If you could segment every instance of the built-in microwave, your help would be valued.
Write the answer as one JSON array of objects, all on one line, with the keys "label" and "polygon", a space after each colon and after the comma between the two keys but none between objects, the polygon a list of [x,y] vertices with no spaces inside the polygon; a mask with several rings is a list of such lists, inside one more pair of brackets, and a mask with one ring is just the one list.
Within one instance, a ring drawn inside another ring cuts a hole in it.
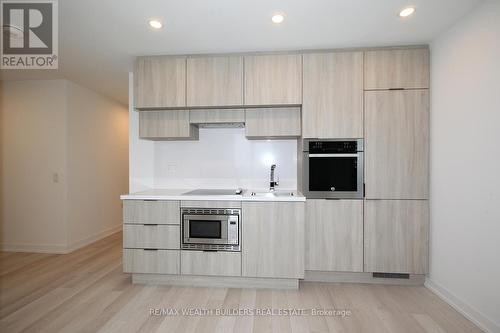
[{"label": "built-in microwave", "polygon": [[240,242],[241,232],[240,224],[241,220],[241,209],[184,208],[181,210],[182,228],[182,249],[189,250],[228,251],[241,251],[241,246]]},{"label": "built-in microwave", "polygon": [[332,198],[336,199],[345,198],[363,198],[364,194],[363,171],[363,139],[305,139],[303,142],[303,160],[302,191],[306,198]]}]

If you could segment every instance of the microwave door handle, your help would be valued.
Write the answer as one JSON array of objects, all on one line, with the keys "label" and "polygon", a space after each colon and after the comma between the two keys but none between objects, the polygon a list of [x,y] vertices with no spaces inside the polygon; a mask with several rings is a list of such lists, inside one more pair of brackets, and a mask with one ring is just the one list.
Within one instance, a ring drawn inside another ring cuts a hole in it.
[{"label": "microwave door handle", "polygon": [[358,157],[358,155],[357,153],[353,153],[351,154],[309,154],[309,157],[317,157],[321,158],[334,157]]}]

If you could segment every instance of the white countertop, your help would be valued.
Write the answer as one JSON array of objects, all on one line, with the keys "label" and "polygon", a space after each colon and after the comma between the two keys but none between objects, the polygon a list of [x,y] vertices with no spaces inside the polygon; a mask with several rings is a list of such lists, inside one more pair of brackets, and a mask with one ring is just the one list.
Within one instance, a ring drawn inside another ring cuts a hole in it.
[{"label": "white countertop", "polygon": [[[270,192],[267,190],[244,190],[242,195],[196,195],[184,194],[192,190],[188,189],[152,189],[134,193],[121,195],[120,200],[188,200],[211,201],[264,201],[287,202],[303,202],[307,199],[300,192],[289,190],[278,190],[274,192],[279,195],[265,194]],[[258,193],[256,196],[251,196],[252,192]],[[284,195],[289,193],[293,193],[293,195]]]}]

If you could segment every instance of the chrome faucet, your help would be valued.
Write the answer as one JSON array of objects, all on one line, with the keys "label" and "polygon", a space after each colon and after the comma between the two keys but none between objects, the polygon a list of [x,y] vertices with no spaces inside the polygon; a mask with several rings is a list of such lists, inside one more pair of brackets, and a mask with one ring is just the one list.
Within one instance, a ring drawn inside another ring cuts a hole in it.
[{"label": "chrome faucet", "polygon": [[275,174],[276,164],[274,164],[271,166],[270,175],[270,191],[275,191],[275,187],[278,186],[279,186],[279,180],[276,180],[275,178]]}]

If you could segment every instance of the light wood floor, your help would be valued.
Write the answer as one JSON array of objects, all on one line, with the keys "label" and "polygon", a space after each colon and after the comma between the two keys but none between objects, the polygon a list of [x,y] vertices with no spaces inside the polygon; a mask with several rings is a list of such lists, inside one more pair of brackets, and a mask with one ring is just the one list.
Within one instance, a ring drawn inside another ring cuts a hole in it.
[{"label": "light wood floor", "polygon": [[[301,283],[299,291],[284,291],[241,289],[200,288],[132,285],[130,276],[122,273],[121,256],[121,234],[117,234],[70,254],[60,255],[0,252],[0,332],[208,332],[452,332],[481,332],[478,328],[425,288],[418,287],[348,284]],[[150,316],[149,308],[258,309],[266,308],[283,309],[310,309],[314,308],[348,310],[353,313],[348,317],[318,316]]]}]

